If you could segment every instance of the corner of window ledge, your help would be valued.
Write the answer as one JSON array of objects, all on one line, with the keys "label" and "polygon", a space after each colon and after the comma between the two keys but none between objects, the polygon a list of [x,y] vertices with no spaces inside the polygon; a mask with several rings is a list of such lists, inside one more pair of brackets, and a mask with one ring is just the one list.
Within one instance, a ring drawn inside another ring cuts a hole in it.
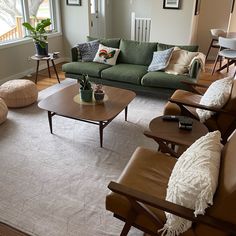
[{"label": "corner of window ledge", "polygon": [[[23,39],[13,40],[15,41],[10,41],[2,43],[0,41],[0,50],[3,49],[13,47],[20,45],[31,43],[32,43],[32,39],[26,38],[21,38]],[[57,37],[62,35],[62,32],[55,32],[48,34],[48,38],[50,39],[51,38]]]}]

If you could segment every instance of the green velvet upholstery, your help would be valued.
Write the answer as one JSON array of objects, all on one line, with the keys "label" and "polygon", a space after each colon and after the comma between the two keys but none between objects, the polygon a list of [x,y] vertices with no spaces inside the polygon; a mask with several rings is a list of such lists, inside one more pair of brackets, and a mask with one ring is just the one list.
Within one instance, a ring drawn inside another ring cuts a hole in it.
[{"label": "green velvet upholstery", "polygon": [[68,72],[72,74],[80,74],[80,75],[84,74],[88,74],[89,76],[96,77],[100,77],[101,75],[101,71],[105,69],[111,67],[108,65],[99,63],[91,62],[70,62],[72,63],[67,63],[62,65],[62,69],[64,72]]},{"label": "green velvet upholstery", "polygon": [[119,48],[120,42],[120,38],[103,39],[100,39],[93,37],[87,36],[87,40],[90,41],[92,41],[98,39],[100,43],[104,45],[105,46],[115,48]]},{"label": "green velvet upholstery", "polygon": [[101,74],[101,78],[104,79],[117,81],[140,85],[141,83],[141,79],[147,72],[147,66],[140,65],[124,64],[116,64],[118,65],[114,66],[102,71]]},{"label": "green velvet upholstery", "polygon": [[192,52],[197,52],[198,50],[198,46],[196,45],[171,45],[160,43],[158,43],[157,48],[158,51],[162,51],[168,49],[172,47],[178,47],[184,50],[186,50]]},{"label": "green velvet upholstery", "polygon": [[189,80],[189,76],[185,75],[177,75],[169,74],[161,72],[148,72],[148,73],[144,75],[141,81],[141,83],[143,86],[152,87],[164,88],[175,89],[177,88],[182,89],[188,89],[182,82],[181,84],[181,80]]},{"label": "green velvet upholstery", "polygon": [[119,62],[122,63],[140,65],[144,65],[148,66],[151,63],[153,55],[153,52],[157,50],[157,43],[152,43],[140,42],[129,40],[121,39],[120,45],[120,49]]}]

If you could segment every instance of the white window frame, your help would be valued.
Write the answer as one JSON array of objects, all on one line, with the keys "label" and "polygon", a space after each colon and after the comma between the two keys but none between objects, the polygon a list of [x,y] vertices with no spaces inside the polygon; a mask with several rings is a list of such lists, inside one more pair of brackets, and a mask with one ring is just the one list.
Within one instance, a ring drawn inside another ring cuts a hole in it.
[{"label": "white window frame", "polygon": [[[54,31],[50,33],[48,33],[48,38],[51,38],[56,37],[62,35],[61,28],[61,22],[60,5],[59,1],[55,0],[49,0],[50,8],[50,13],[52,21]],[[0,42],[0,50],[6,48],[15,46],[30,43],[28,42],[32,42],[32,39],[26,38],[21,38],[17,39],[11,40],[4,42]],[[25,21],[29,22],[29,17],[28,0],[21,0],[22,4],[22,13]],[[25,29],[24,29],[25,31],[27,30]]]}]

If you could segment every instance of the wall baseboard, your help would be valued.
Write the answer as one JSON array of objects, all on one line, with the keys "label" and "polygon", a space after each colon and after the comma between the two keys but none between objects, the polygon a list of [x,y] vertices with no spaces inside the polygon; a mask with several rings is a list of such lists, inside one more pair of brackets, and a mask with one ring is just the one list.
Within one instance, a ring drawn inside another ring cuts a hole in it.
[{"label": "wall baseboard", "polygon": [[[31,75],[33,73],[35,73],[36,68],[36,64],[35,67],[29,69],[16,74],[10,76],[5,78],[0,79],[0,85],[10,80],[19,79],[23,77]],[[55,61],[55,64],[60,64],[58,63],[66,62],[70,61],[70,58],[59,58]],[[41,63],[41,65],[39,67],[39,71],[42,70],[46,69],[47,67],[46,63]]]}]

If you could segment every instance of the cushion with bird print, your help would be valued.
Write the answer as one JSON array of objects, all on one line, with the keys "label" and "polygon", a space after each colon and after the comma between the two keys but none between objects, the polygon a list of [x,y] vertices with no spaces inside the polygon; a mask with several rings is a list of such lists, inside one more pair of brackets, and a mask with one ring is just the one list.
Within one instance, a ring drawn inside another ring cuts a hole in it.
[{"label": "cushion with bird print", "polygon": [[107,47],[101,44],[99,44],[99,47],[95,57],[93,61],[96,62],[111,65],[115,65],[117,60],[118,54],[119,56],[120,49],[116,48]]}]

